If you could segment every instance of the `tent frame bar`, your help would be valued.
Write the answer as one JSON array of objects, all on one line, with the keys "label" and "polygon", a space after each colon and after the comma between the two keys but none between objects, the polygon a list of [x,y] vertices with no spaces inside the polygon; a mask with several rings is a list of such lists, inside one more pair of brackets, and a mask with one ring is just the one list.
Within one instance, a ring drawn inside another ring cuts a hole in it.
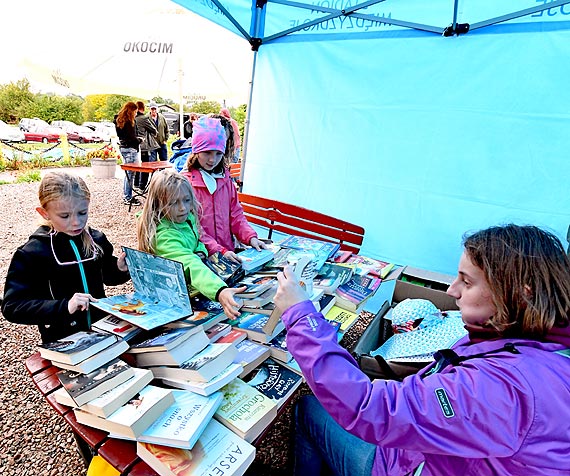
[{"label": "tent frame bar", "polygon": [[252,38],[249,34],[241,25],[229,12],[220,2],[219,0],[211,0],[222,12],[225,17],[236,27],[247,41],[251,42]]}]

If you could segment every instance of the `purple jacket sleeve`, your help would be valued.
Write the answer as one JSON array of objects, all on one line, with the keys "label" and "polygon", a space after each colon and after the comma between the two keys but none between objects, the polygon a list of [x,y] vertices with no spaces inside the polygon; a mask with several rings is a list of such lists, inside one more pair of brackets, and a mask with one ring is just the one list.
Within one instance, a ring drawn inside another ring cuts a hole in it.
[{"label": "purple jacket sleeve", "polygon": [[[419,375],[414,375],[401,382],[385,380],[370,381],[347,350],[338,345],[335,331],[308,300],[290,307],[282,317],[288,331],[287,338],[288,348],[298,362],[309,385],[317,398],[334,419],[348,431],[364,440],[383,447],[476,458],[488,456],[510,456],[518,450],[533,421],[535,413],[532,390],[525,379],[516,368],[508,368],[508,383],[504,379],[504,363],[485,363],[485,372],[469,364],[421,379]],[[448,409],[444,409],[446,398],[450,405]]]}]

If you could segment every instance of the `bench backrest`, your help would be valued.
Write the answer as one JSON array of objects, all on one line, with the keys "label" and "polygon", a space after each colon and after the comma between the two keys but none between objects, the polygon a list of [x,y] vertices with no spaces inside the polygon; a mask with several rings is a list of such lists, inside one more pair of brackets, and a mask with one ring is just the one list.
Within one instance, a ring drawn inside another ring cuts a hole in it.
[{"label": "bench backrest", "polygon": [[266,238],[271,239],[273,231],[342,244],[340,248],[357,254],[363,241],[365,231],[363,227],[314,211],[298,206],[274,200],[247,194],[239,193],[239,199],[244,210],[245,216],[250,223],[266,228],[268,232]]}]

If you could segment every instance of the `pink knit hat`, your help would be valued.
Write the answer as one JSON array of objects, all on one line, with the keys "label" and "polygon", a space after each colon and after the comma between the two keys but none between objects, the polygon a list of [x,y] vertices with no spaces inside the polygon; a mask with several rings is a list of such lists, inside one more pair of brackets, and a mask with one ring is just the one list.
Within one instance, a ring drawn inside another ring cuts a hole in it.
[{"label": "pink knit hat", "polygon": [[216,150],[225,153],[227,139],[225,130],[219,119],[207,117],[204,116],[193,122],[192,147],[192,153],[198,153],[204,151]]}]

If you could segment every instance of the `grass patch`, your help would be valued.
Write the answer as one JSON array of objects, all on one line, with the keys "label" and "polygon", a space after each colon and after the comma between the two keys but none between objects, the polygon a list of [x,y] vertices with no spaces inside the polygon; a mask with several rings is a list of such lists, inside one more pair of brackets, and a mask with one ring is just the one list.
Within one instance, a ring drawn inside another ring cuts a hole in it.
[{"label": "grass patch", "polygon": [[18,175],[16,179],[16,183],[28,183],[37,182],[41,181],[41,175],[40,170],[35,169],[37,170],[30,170]]}]

